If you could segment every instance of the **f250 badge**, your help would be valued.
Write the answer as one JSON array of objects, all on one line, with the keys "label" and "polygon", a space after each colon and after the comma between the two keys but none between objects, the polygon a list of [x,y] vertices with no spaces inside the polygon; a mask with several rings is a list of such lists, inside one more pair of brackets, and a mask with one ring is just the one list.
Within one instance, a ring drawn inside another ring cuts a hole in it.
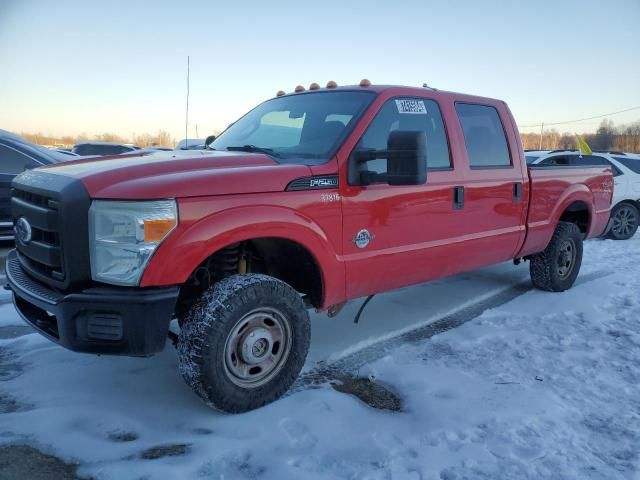
[{"label": "f250 badge", "polygon": [[322,187],[320,188],[337,187],[338,185],[338,180],[337,176],[333,177],[328,176],[326,177],[314,177],[310,178],[309,183],[309,188],[315,188]]},{"label": "f250 badge", "polygon": [[375,236],[365,229],[361,229],[357,234],[352,241],[357,247],[361,249],[366,247]]}]

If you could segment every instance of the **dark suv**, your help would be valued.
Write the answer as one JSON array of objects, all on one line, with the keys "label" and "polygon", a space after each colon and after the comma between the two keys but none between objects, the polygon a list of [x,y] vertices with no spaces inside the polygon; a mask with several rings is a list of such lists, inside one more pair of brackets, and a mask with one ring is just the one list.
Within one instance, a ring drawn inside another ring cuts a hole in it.
[{"label": "dark suv", "polygon": [[44,148],[30,143],[18,136],[0,129],[0,241],[13,240],[13,224],[10,209],[10,202],[9,198],[12,180],[17,175],[28,169],[72,159],[77,157],[73,157],[57,152],[48,150]]}]

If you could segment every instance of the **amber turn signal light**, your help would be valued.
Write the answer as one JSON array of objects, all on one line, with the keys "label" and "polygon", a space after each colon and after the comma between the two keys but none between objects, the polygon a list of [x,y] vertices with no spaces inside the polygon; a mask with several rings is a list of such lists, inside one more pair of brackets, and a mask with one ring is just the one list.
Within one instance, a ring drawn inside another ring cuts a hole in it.
[{"label": "amber turn signal light", "polygon": [[145,243],[161,242],[171,231],[176,225],[176,219],[153,219],[151,220],[144,220],[144,239]]}]

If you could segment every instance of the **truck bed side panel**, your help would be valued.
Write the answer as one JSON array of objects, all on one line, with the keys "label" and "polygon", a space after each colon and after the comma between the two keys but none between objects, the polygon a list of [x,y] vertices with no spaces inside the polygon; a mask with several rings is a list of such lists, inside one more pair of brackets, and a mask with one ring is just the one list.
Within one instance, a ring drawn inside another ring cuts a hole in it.
[{"label": "truck bed side panel", "polygon": [[586,238],[602,235],[609,219],[613,186],[613,181],[610,167],[586,167],[582,168],[568,167],[536,167],[528,169],[531,187],[530,194],[529,212],[527,222],[527,236],[524,244],[517,256],[521,257],[543,251],[549,243],[560,218],[567,208],[575,202],[582,202],[588,207],[590,219],[586,234]]}]

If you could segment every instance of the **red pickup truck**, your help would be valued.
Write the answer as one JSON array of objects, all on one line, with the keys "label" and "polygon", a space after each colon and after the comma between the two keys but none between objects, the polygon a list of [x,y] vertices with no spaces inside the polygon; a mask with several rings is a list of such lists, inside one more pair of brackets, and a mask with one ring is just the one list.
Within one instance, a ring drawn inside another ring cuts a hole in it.
[{"label": "red pickup truck", "polygon": [[172,318],[180,324],[177,346],[180,371],[190,387],[211,406],[230,412],[246,411],[275,400],[289,388],[303,366],[310,341],[309,308],[335,313],[345,301],[510,260],[529,260],[533,285],[546,291],[561,291],[571,287],[580,270],[583,240],[601,234],[608,222],[613,183],[609,167],[527,167],[514,119],[504,101],[422,88],[375,86],[364,80],[359,86],[297,88],[295,93],[280,92],[236,121],[204,151],[152,153],[70,162],[23,173],[14,180],[11,200],[17,247],[7,258],[6,275],[19,313],[42,334],[72,351],[147,356],[164,349]]}]

